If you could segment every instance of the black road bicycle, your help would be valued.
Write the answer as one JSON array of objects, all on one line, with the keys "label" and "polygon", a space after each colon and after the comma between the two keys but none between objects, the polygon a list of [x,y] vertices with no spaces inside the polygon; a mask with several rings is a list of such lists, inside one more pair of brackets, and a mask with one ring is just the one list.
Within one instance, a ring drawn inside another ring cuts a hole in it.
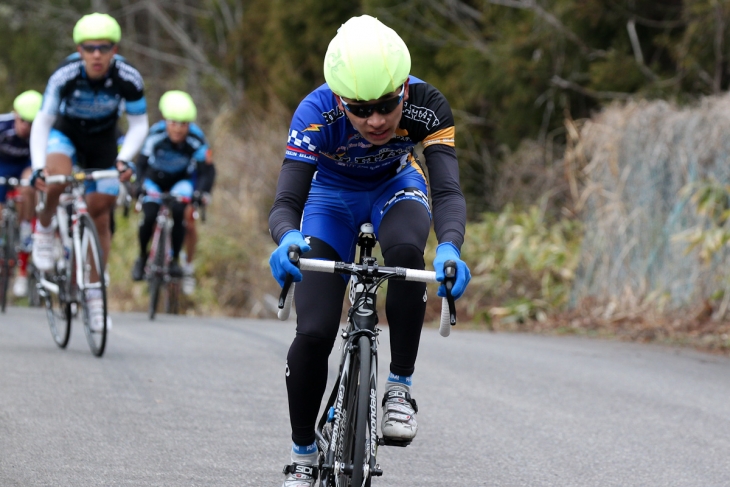
[{"label": "black road bicycle", "polygon": [[[18,263],[18,255],[21,248],[19,224],[20,220],[16,203],[20,200],[20,195],[16,189],[20,186],[27,186],[30,181],[13,178],[0,177],[0,186],[8,186],[6,203],[3,207],[1,216],[2,224],[0,228],[0,311],[6,312],[9,284],[13,277],[14,270]],[[32,268],[32,264],[28,263],[28,299],[31,306],[38,306],[38,296],[35,290],[35,273]]]},{"label": "black road bicycle", "polygon": [[[351,275],[350,288],[351,306],[347,314],[347,326],[342,332],[342,353],[338,376],[316,429],[317,444],[320,452],[318,464],[318,487],[353,487],[370,486],[372,477],[381,476],[382,472],[376,460],[378,445],[407,446],[411,441],[395,441],[378,436],[377,370],[378,318],[376,307],[377,291],[384,282],[391,279],[436,283],[436,272],[395,267],[380,267],[372,254],[376,241],[371,224],[363,224],[358,239],[359,256],[358,264],[300,258],[298,246],[289,247],[289,259],[303,270]],[[455,280],[456,267],[454,261],[447,261],[444,267],[447,296],[442,303],[440,330],[441,336],[448,336],[456,320],[454,301],[450,291]],[[284,320],[288,318],[294,293],[292,279],[288,275],[279,300],[279,319]],[[284,472],[288,474],[289,465]]]},{"label": "black road bicycle", "polygon": [[172,206],[177,202],[191,203],[192,199],[188,197],[174,196],[167,192],[159,194],[154,194],[146,192],[138,198],[138,211],[141,210],[142,200],[145,195],[153,196],[161,200],[160,208],[157,215],[149,253],[145,266],[145,278],[148,282],[149,298],[149,307],[148,314],[150,320],[154,319],[156,314],[161,291],[165,290],[165,312],[171,314],[178,314],[181,308],[182,276],[171,276],[169,270],[173,258],[172,245],[172,232],[174,224],[172,213]]}]

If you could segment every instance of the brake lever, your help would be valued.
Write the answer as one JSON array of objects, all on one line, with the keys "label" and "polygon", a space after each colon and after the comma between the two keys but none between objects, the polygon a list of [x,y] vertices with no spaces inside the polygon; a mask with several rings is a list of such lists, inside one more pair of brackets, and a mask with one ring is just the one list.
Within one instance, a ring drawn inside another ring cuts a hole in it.
[{"label": "brake lever", "polygon": [[446,297],[449,309],[451,327],[456,324],[456,315],[455,302],[451,291],[455,283],[456,267],[456,262],[452,260],[449,260],[444,263],[444,281],[443,281],[446,292]]},{"label": "brake lever", "polygon": [[[286,298],[290,288],[293,282],[293,277],[291,274],[287,274],[284,285],[281,292],[279,299],[278,306],[279,309],[283,309],[285,304]],[[288,247],[288,257],[291,262],[299,268],[299,259],[301,252],[300,248],[297,245],[293,244]]]}]

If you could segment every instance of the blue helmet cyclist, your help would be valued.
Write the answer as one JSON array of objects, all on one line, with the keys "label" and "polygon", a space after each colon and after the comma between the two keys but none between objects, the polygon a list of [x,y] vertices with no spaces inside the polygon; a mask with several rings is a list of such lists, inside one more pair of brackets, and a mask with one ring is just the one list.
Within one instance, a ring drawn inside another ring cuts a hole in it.
[{"label": "blue helmet cyclist", "polygon": [[[117,53],[122,31],[116,20],[107,14],[95,13],[81,18],[74,27],[73,38],[78,51],[68,57],[51,76],[47,84],[41,109],[32,127],[30,144],[33,169],[33,178],[36,188],[46,193],[46,202],[43,210],[39,212],[33,243],[33,261],[39,270],[50,270],[53,265],[53,235],[52,220],[63,188],[59,185],[46,186],[40,175],[71,174],[73,166],[91,169],[105,169],[116,167],[123,171],[120,177],[122,181],[128,180],[133,173],[121,161],[130,161],[140,149],[148,130],[148,122],[143,80],[139,72]],[[87,208],[97,228],[105,262],[109,255],[111,238],[110,217],[119,189],[119,180],[108,179],[88,184],[86,190]],[[92,331],[103,327],[103,303],[99,289],[89,289],[86,296],[91,316]],[[128,128],[121,151],[117,150],[117,122],[122,112],[126,112]],[[107,319],[107,328],[111,328],[111,320]]]},{"label": "blue helmet cyclist", "polygon": [[[450,259],[458,262],[453,297],[460,298],[471,276],[459,254],[464,238],[466,218],[465,198],[460,188],[458,166],[454,143],[454,120],[447,100],[436,88],[410,74],[411,63],[408,48],[397,33],[373,17],[365,16],[352,18],[342,25],[329,45],[323,64],[326,83],[305,97],[294,114],[269,222],[271,235],[278,246],[269,259],[272,273],[281,285],[289,272],[300,282],[303,276],[288,260],[287,248],[294,243],[309,257],[353,262],[360,224],[372,222],[386,265],[425,269],[424,252],[432,219],[439,244],[433,267],[443,280],[443,263]],[[328,359],[338,332],[347,279],[335,274],[305,272],[303,282],[295,291],[297,314],[296,335],[288,353],[286,377],[293,445],[285,487],[312,486],[314,476],[311,469],[296,467],[316,465],[315,423],[327,380]],[[386,300],[386,312],[391,338],[391,362],[383,409],[382,436],[407,442],[416,436],[415,401],[411,398],[413,375],[426,306],[426,284],[389,281]],[[414,150],[416,143],[422,143],[428,177]]]},{"label": "blue helmet cyclist", "polygon": [[[0,177],[9,178],[29,179],[31,175],[31,167],[29,141],[32,124],[42,102],[42,95],[34,90],[28,90],[17,96],[14,100],[12,113],[0,115]],[[28,252],[32,230],[32,221],[34,217],[35,197],[33,188],[29,186],[22,186],[18,188],[20,198],[16,206],[20,222],[20,235],[23,248],[19,255],[19,269],[14,281],[13,290],[14,295],[20,297],[26,295],[28,290],[27,267]],[[0,214],[7,199],[8,187],[0,184]]]},{"label": "blue helmet cyclist", "polygon": [[187,294],[191,292],[187,278],[192,278],[192,260],[194,249],[188,246],[186,266],[180,267],[179,256],[186,233],[184,218],[186,209],[195,192],[210,193],[215,173],[207,142],[202,130],[194,123],[197,113],[196,107],[190,95],[181,91],[174,90],[164,93],[160,100],[159,107],[164,120],[153,125],[137,161],[137,176],[145,193],[142,202],[143,219],[139,229],[140,254],[133,267],[132,276],[135,281],[143,279],[148,245],[153,233],[157,214],[161,205],[160,195],[165,191],[184,200],[174,203],[172,211],[174,223],[172,234],[173,261],[169,271],[172,276],[185,276],[184,287]]}]

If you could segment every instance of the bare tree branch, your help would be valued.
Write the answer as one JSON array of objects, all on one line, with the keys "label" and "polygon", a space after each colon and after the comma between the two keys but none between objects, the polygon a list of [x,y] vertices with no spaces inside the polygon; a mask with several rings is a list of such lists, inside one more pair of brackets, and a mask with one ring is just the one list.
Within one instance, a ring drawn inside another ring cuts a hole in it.
[{"label": "bare tree branch", "polygon": [[211,64],[206,56],[202,51],[190,38],[185,31],[181,28],[152,0],[147,0],[146,3],[148,10],[160,24],[183,48],[187,54],[199,64],[206,66],[205,71],[212,75],[217,81],[227,92],[231,100],[236,104],[241,100],[241,95],[236,89],[229,79],[220,72],[216,67]]},{"label": "bare tree branch", "polygon": [[645,76],[653,81],[657,81],[658,79],[657,75],[652,72],[645,64],[640,42],[636,31],[634,19],[630,19],[627,25],[627,29],[630,39],[635,59],[639,68]]},{"label": "bare tree branch", "polygon": [[633,98],[634,95],[629,93],[617,92],[600,92],[589,89],[579,85],[571,81],[562,78],[556,75],[551,78],[551,83],[561,88],[575,91],[585,96],[596,99],[606,99],[613,100],[618,99],[625,100]]},{"label": "bare tree branch", "polygon": [[566,27],[557,17],[546,11],[533,0],[484,0],[489,3],[513,8],[531,10],[548,23],[558,30],[568,39],[577,45],[584,54],[593,59],[606,57],[607,53],[603,50],[590,48],[573,32]]}]

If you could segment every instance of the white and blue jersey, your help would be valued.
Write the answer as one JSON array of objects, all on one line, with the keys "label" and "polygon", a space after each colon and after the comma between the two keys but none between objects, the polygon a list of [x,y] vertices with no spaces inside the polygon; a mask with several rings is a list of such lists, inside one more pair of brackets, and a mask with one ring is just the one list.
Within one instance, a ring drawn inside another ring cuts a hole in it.
[{"label": "white and blue jersey", "polygon": [[178,196],[192,196],[198,174],[198,166],[205,163],[209,148],[203,131],[194,123],[190,124],[188,134],[183,142],[177,144],[172,142],[167,133],[165,120],[158,122],[151,127],[139,156],[137,166],[138,178],[143,179],[145,188],[148,192],[155,193],[169,191]]},{"label": "white and blue jersey", "polygon": [[116,128],[117,119],[123,111],[131,115],[144,115],[147,110],[144,94],[144,83],[141,74],[121,56],[115,55],[106,76],[99,80],[88,79],[83,61],[77,52],[67,57],[61,65],[50,77],[44,94],[41,112],[55,116],[76,133],[93,134]]}]

